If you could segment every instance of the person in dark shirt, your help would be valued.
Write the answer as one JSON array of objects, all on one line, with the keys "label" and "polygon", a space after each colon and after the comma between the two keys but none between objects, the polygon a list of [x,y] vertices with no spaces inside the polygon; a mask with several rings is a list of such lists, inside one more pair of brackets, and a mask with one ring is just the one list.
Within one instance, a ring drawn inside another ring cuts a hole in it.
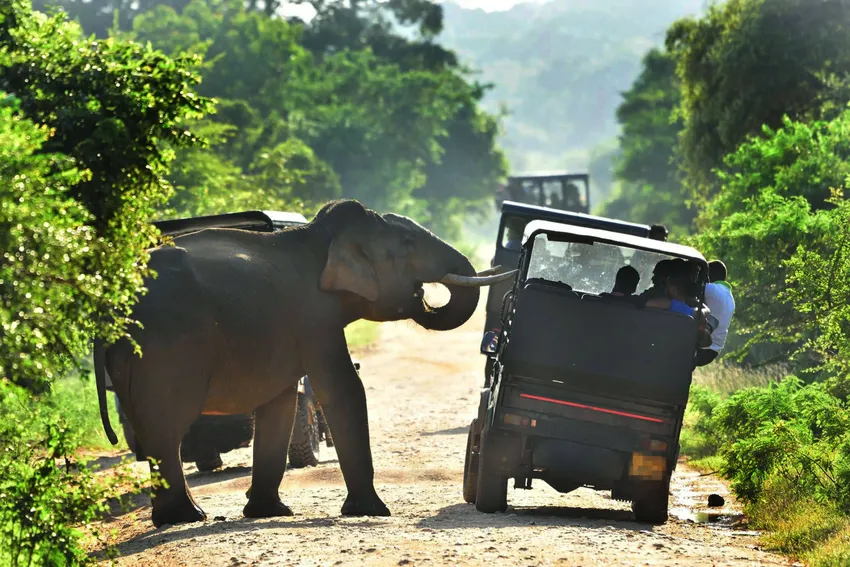
[{"label": "person in dark shirt", "polygon": [[614,286],[610,293],[603,293],[599,295],[602,297],[632,297],[636,290],[640,280],[640,275],[634,267],[627,265],[620,268],[617,273]]},{"label": "person in dark shirt", "polygon": [[640,295],[643,298],[663,298],[667,296],[667,283],[674,271],[675,259],[666,259],[658,262],[653,270],[652,280],[652,285]]},{"label": "person in dark shirt", "polygon": [[669,233],[665,225],[658,224],[654,224],[650,226],[649,238],[662,241],[667,241],[668,235]]}]

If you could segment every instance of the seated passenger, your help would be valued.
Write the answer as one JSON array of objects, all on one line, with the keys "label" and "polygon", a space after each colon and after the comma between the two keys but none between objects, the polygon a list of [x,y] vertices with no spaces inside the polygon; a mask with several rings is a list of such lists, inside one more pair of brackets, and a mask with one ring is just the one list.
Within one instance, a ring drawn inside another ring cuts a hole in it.
[{"label": "seated passenger", "polygon": [[688,304],[685,290],[687,282],[681,277],[672,277],[667,280],[666,287],[666,297],[653,297],[647,300],[645,304],[646,307],[675,311],[693,318],[695,315],[695,309]]},{"label": "seated passenger", "polygon": [[610,293],[603,293],[599,296],[608,298],[617,297],[632,297],[636,290],[640,280],[640,275],[634,267],[627,265],[620,268],[617,273],[614,286]]},{"label": "seated passenger", "polygon": [[671,277],[675,260],[673,259],[666,259],[658,262],[653,270],[652,280],[652,286],[650,287],[641,294],[641,297],[648,298],[663,298],[667,296],[667,280]]},{"label": "seated passenger", "polygon": [[674,311],[688,316],[697,320],[699,324],[698,347],[703,348],[711,344],[711,334],[707,327],[707,318],[710,312],[706,306],[695,308],[688,304],[687,291],[689,287],[688,280],[679,273],[667,281],[667,297],[654,297],[645,301],[645,307]]}]

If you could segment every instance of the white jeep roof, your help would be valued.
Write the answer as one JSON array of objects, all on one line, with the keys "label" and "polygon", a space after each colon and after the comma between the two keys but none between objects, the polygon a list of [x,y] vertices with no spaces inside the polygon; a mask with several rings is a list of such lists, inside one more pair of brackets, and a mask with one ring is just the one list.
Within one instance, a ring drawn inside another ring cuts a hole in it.
[{"label": "white jeep roof", "polygon": [[672,256],[705,262],[704,256],[696,249],[688,246],[622,233],[598,229],[589,228],[543,220],[532,220],[525,227],[522,241],[523,247],[528,240],[538,232],[565,234],[588,238],[606,243],[665,254]]}]

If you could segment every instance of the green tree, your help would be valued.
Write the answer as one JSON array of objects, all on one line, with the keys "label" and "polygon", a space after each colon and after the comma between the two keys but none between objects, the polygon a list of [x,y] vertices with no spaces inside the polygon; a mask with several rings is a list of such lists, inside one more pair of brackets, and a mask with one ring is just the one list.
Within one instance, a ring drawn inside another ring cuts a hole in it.
[{"label": "green tree", "polygon": [[[397,67],[404,73],[434,72],[444,84],[437,93],[440,98],[429,104],[447,105],[448,111],[438,118],[436,136],[438,147],[427,155],[415,157],[424,160],[424,168],[413,175],[417,181],[411,198],[407,188],[400,188],[394,205],[417,217],[429,227],[450,238],[457,237],[460,229],[459,217],[465,214],[482,212],[490,207],[495,187],[507,170],[507,162],[497,143],[500,125],[498,118],[481,111],[480,103],[490,86],[468,80],[467,70],[460,66],[455,53],[439,45],[434,39],[442,30],[442,7],[431,0],[393,0],[386,2],[371,0],[310,0],[318,15],[304,28],[303,44],[321,61],[328,62],[340,51],[368,49],[377,60]],[[397,23],[414,31],[404,35],[399,32]],[[394,131],[403,125],[389,125]]]},{"label": "green tree", "polygon": [[850,6],[842,0],[730,0],[724,3],[711,5],[705,18],[679,20],[668,31],[666,45],[675,58],[682,85],[681,117],[684,123],[681,139],[683,163],[692,194],[702,202],[712,197],[719,187],[715,169],[724,168],[724,157],[733,151],[751,135],[760,135],[763,124],[777,129],[786,115],[796,122],[831,118],[841,111],[848,96],[848,76],[850,69]]},{"label": "green tree", "polygon": [[622,128],[620,139],[621,154],[616,165],[616,176],[620,183],[617,194],[604,206],[603,214],[636,222],[665,224],[674,234],[687,234],[690,230],[695,213],[688,205],[688,200],[678,175],[675,157],[677,139],[683,123],[674,115],[680,100],[680,91],[675,72],[675,62],[670,54],[655,48],[643,58],[643,69],[628,92],[623,93],[623,100],[617,110],[617,119]]},{"label": "green tree", "polygon": [[[777,356],[786,358],[794,348],[809,345],[830,328],[818,314],[834,311],[834,297],[842,288],[826,283],[826,279],[843,280],[846,274],[821,270],[825,258],[836,259],[835,269],[842,269],[847,242],[841,235],[847,205],[832,198],[832,190],[843,188],[850,173],[850,150],[847,133],[850,128],[850,110],[831,121],[806,124],[785,119],[784,127],[777,130],[765,129],[762,137],[752,139],[725,159],[727,168],[735,173],[720,172],[722,189],[702,214],[710,228],[699,235],[695,242],[705,253],[724,259],[728,266],[737,301],[735,324],[738,331],[750,338],[748,346],[767,341],[779,345],[774,351]],[[799,364],[819,366],[823,360],[805,358]],[[820,358],[830,349],[823,348],[806,349]]]},{"label": "green tree", "polygon": [[32,121],[42,130],[25,145],[11,137],[3,149],[0,230],[3,251],[0,359],[0,374],[16,382],[38,383],[67,370],[86,352],[91,334],[115,339],[129,322],[127,315],[142,287],[147,250],[156,240],[155,230],[146,223],[171,192],[165,178],[174,149],[198,142],[194,135],[180,124],[188,118],[199,117],[210,105],[191,90],[197,82],[190,59],[171,59],[142,45],[118,41],[87,41],[77,25],[31,12],[24,0],[0,3],[0,86],[17,99],[17,115]]},{"label": "green tree", "polygon": [[[108,499],[117,495],[116,486],[141,488],[120,472],[108,479],[96,477],[87,465],[74,457],[78,439],[49,395],[33,396],[31,390],[44,390],[51,380],[79,367],[93,336],[113,340],[125,334],[130,309],[143,289],[148,249],[157,239],[148,220],[171,193],[165,177],[174,150],[198,142],[182,124],[208,110],[210,102],[191,91],[197,80],[191,59],[174,60],[143,46],[120,41],[90,41],[77,25],[32,11],[26,0],[5,0],[0,5],[0,356],[0,558],[3,565],[85,565],[94,561],[82,544],[80,525],[90,523],[107,510]],[[76,471],[67,465],[77,459]]]}]

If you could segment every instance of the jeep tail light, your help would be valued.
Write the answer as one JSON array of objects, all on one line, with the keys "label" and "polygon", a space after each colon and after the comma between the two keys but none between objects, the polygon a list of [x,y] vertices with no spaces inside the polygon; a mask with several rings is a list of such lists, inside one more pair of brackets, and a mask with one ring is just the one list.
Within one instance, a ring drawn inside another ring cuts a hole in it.
[{"label": "jeep tail light", "polygon": [[537,419],[532,419],[525,416],[521,416],[512,414],[504,414],[503,419],[504,423],[510,425],[525,427],[536,427],[537,423]]}]

